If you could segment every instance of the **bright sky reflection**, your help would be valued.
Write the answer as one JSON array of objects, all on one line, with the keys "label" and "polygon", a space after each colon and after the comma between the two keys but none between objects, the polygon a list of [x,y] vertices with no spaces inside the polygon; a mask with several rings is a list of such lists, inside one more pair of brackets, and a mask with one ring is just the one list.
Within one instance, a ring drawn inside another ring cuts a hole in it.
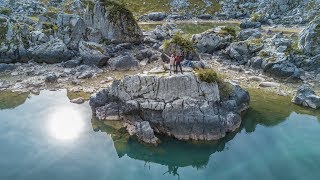
[{"label": "bright sky reflection", "polygon": [[79,112],[75,109],[71,107],[62,107],[58,109],[57,109],[49,115],[48,127],[49,129],[50,135],[56,139],[65,141],[66,140],[73,140],[77,138],[80,134],[84,127],[84,121],[81,116],[81,113]]}]

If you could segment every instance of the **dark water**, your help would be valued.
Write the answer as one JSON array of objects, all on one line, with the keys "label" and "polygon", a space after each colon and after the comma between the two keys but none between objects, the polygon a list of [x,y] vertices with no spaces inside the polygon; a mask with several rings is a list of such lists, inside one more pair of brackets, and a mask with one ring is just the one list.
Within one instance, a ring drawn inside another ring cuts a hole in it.
[{"label": "dark water", "polygon": [[135,179],[139,180],[162,179],[195,179],[199,180],[206,179],[242,179],[246,180],[255,179],[320,179],[320,134],[319,111],[312,111],[300,108],[290,103],[288,98],[275,96],[271,94],[262,94],[252,91],[252,108],[245,116],[241,128],[220,141],[206,144],[183,142],[162,138],[162,144],[156,148],[139,144],[136,140],[129,137],[117,123],[104,123],[91,120],[91,111],[87,103],[80,105],[69,103],[66,90],[57,92],[43,91],[39,96],[24,94],[20,95],[5,93],[0,93],[0,180],[11,180],[55,180],[59,179],[74,180],[110,180]]}]

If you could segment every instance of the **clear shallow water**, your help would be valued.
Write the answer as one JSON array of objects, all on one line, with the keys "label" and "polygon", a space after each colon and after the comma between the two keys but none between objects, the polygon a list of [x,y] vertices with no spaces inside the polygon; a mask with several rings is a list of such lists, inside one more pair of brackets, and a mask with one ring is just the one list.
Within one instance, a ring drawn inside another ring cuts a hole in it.
[{"label": "clear shallow water", "polygon": [[241,128],[220,141],[207,144],[197,144],[189,142],[183,142],[162,138],[162,144],[156,148],[139,144],[136,140],[128,137],[116,123],[108,124],[91,120],[91,112],[88,103],[80,105],[69,103],[66,90],[56,92],[44,91],[38,96],[24,94],[20,96],[9,94],[0,94],[0,179],[43,180],[69,179],[84,180],[93,179],[97,180],[148,179],[221,179],[318,179],[320,175],[320,134],[319,111],[312,111],[300,108],[290,103],[288,98],[259,93],[252,90],[252,107],[245,117]]}]

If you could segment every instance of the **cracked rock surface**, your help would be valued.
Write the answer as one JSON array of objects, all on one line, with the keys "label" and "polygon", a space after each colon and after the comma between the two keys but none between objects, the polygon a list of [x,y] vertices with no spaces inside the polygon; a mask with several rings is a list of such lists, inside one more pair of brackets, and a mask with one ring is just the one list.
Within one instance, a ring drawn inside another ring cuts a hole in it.
[{"label": "cracked rock surface", "polygon": [[90,98],[90,105],[93,111],[100,120],[122,120],[134,124],[137,122],[147,121],[155,132],[174,137],[180,140],[216,140],[225,136],[227,132],[232,132],[240,126],[241,122],[241,118],[240,113],[248,109],[250,100],[249,93],[237,86],[232,86],[232,90],[227,97],[220,97],[219,85],[215,83],[208,83],[199,81],[193,73],[185,73],[187,74],[168,76],[146,75],[147,74],[128,76],[121,81],[114,81],[111,86],[99,92]]}]

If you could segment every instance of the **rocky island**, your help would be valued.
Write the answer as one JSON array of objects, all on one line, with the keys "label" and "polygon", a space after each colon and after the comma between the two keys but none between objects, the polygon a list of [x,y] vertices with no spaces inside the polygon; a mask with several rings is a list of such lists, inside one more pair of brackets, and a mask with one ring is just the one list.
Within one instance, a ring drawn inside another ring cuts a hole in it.
[{"label": "rocky island", "polygon": [[[2,0],[0,4],[0,90],[39,94],[41,90],[67,89],[72,103],[82,104],[89,99],[94,115],[102,121],[120,120],[124,122],[128,132],[146,143],[158,144],[158,139],[154,134],[163,134],[182,140],[218,140],[241,125],[241,113],[249,109],[250,95],[245,89],[262,89],[273,92],[280,96],[294,96],[292,102],[299,105],[311,107],[316,109],[320,107],[318,97],[320,74],[320,60],[319,37],[320,27],[318,1],[274,1],[260,0],[247,2],[239,1],[203,1],[195,3],[184,0],[173,0],[162,6],[152,3],[158,12],[148,8],[151,2],[144,2],[146,9],[137,9],[135,1],[122,0],[118,2],[110,0],[38,1],[25,0],[20,2]],[[175,53],[184,53],[183,75],[169,75],[168,56]]]}]

